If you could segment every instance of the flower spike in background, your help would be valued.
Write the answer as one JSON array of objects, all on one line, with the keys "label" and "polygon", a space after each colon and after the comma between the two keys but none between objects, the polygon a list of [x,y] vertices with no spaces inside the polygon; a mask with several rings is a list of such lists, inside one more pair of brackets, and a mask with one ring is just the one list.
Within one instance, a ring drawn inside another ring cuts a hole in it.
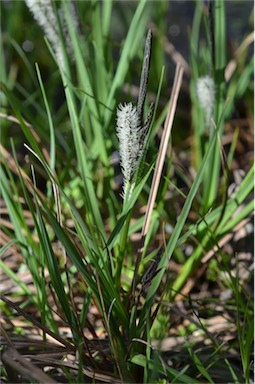
[{"label": "flower spike in background", "polygon": [[211,126],[210,125],[210,121],[213,114],[214,105],[215,97],[215,85],[213,79],[209,76],[204,76],[206,77],[202,77],[198,78],[196,86],[197,94],[200,105],[205,112],[206,124],[207,127]]},{"label": "flower spike in background", "polygon": [[[25,0],[27,6],[32,14],[34,18],[42,29],[53,48],[59,65],[63,67],[64,60],[60,37],[59,36],[57,27],[58,23],[57,17],[55,13],[53,5],[51,0]],[[63,30],[66,48],[68,53],[70,57],[73,57],[73,50],[71,42],[71,39],[69,35],[67,21],[65,17],[63,6],[61,6],[58,11],[60,20],[61,26]],[[71,1],[67,3],[68,11],[72,21],[72,25],[75,30],[78,30],[78,21],[74,5]]]}]

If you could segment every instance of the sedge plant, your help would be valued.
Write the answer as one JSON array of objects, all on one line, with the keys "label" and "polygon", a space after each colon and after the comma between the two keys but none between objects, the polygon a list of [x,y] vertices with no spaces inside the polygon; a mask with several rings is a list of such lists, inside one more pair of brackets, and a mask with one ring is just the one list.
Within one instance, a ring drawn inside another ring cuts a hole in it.
[{"label": "sedge plant", "polygon": [[[244,96],[252,71],[252,61],[247,54],[248,45],[242,45],[235,58],[236,70],[226,73],[225,3],[221,0],[209,2],[208,15],[204,15],[201,1],[196,3],[192,30],[190,36],[191,61],[189,70],[192,107],[192,124],[194,129],[193,164],[195,171],[188,190],[182,191],[172,179],[172,169],[176,166],[170,142],[183,80],[183,66],[177,63],[170,99],[161,108],[160,101],[166,79],[164,69],[154,52],[152,31],[147,26],[152,14],[153,2],[142,0],[124,15],[120,3],[111,1],[59,2],[26,0],[26,4],[37,22],[45,36],[44,48],[50,63],[53,88],[40,61],[33,66],[26,61],[24,65],[37,87],[28,96],[31,79],[23,85],[5,70],[1,79],[1,94],[4,100],[1,117],[7,127],[15,127],[22,135],[22,151],[18,146],[19,136],[1,144],[1,191],[6,219],[1,222],[3,239],[1,268],[13,285],[10,291],[4,287],[2,294],[3,318],[8,319],[3,327],[3,375],[7,380],[20,381],[56,382],[58,378],[70,382],[174,382],[178,383],[217,382],[216,368],[221,360],[226,380],[249,382],[252,338],[251,332],[241,327],[251,321],[252,305],[244,300],[238,274],[234,276],[228,268],[228,258],[221,249],[229,235],[250,218],[252,211],[253,169],[252,165],[233,194],[228,193],[230,171],[238,140],[237,133],[227,155],[223,148],[224,126],[234,107],[235,98],[228,100],[234,88],[238,97]],[[206,360],[186,331],[183,343],[189,361],[172,367],[156,345],[154,328],[166,316],[162,308],[173,308],[175,300],[192,301],[187,292],[186,283],[217,254],[219,258],[208,269],[219,272],[221,287],[230,289],[235,299],[229,305],[237,318],[236,327],[239,344],[244,337],[245,343],[240,348],[242,371],[232,364],[227,352],[236,346],[218,343],[198,316],[192,325],[212,347]],[[111,17],[115,10],[128,26],[128,32],[118,44],[118,62],[114,58],[115,47],[111,34]],[[121,96],[123,86],[132,76],[132,67],[138,53],[140,81],[135,97]],[[162,220],[172,222],[171,236],[164,232],[160,246],[155,239],[160,231]],[[167,205],[169,191],[182,203],[177,216]],[[169,264],[178,255],[184,260],[177,273],[169,279]],[[116,171],[112,163],[112,155],[117,149],[120,155],[121,183],[117,183]],[[157,74],[156,95],[152,104],[148,99],[153,67]],[[203,20],[208,44],[200,47],[199,35]],[[182,247],[193,240],[196,245],[187,259]],[[36,329],[41,339],[34,342],[26,325]],[[19,339],[12,337],[19,331],[14,320],[18,316],[23,326]],[[246,59],[249,64],[240,79],[237,74]],[[9,262],[8,254],[17,258],[18,268]],[[6,33],[15,51],[22,52]],[[157,36],[155,53],[159,50],[161,39]],[[29,284],[24,283],[23,270],[28,274]],[[159,34],[166,29],[160,18]],[[158,148],[152,141],[158,135],[160,143]],[[136,247],[133,243],[134,234],[139,235]],[[196,220],[191,220],[194,208],[197,212]]]}]

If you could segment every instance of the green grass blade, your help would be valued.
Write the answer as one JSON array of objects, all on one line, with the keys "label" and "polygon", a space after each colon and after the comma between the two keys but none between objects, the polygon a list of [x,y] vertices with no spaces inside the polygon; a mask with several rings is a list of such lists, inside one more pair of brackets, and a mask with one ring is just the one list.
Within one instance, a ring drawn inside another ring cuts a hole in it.
[{"label": "green grass blade", "polygon": [[192,347],[188,344],[187,343],[187,348],[193,361],[195,366],[203,376],[209,383],[214,384],[214,382],[204,366],[198,356],[194,351]]},{"label": "green grass blade", "polygon": [[112,0],[107,0],[109,1],[104,1],[102,4],[102,15],[103,13],[102,22],[102,32],[104,37],[108,36],[110,31],[110,26],[112,11]]},{"label": "green grass blade", "polygon": [[66,97],[70,115],[74,137],[74,141],[76,149],[79,166],[84,187],[85,195],[84,197],[87,209],[87,213],[89,225],[92,229],[96,225],[98,229],[105,237],[105,231],[98,203],[93,185],[92,179],[92,175],[90,170],[89,165],[84,148],[83,138],[82,137],[79,124],[77,117],[77,111],[72,93],[70,87],[67,85],[65,89]]},{"label": "green grass blade", "polygon": [[[36,302],[36,298],[26,284],[18,277],[17,273],[13,272],[0,258],[0,267],[5,274],[20,287],[22,293],[22,290],[32,301]],[[18,242],[16,241],[18,240],[14,239],[3,246],[0,250],[0,256],[2,256],[8,248],[12,246],[14,244]]]},{"label": "green grass blade", "polygon": [[[225,4],[224,0],[216,0],[214,4],[215,6],[215,82],[216,87],[215,112],[215,121],[218,128],[219,138],[221,140],[223,132],[224,120],[226,114],[225,103],[225,90],[226,86],[224,77],[226,64],[226,37],[225,14]],[[211,175],[205,180],[204,199],[204,208],[206,212],[212,205],[216,198],[218,189],[220,168],[220,148],[217,142],[215,142],[213,151],[208,169],[207,175]]]},{"label": "green grass blade", "polygon": [[[157,290],[159,286],[167,264],[174,250],[184,225],[189,213],[193,200],[198,190],[200,184],[202,180],[204,171],[209,160],[217,137],[217,130],[212,138],[211,144],[207,152],[204,157],[203,161],[194,181],[177,222],[174,229],[170,239],[167,245],[166,253],[163,254],[158,268],[162,268],[159,273],[155,276],[149,289],[143,309],[141,315],[139,324],[142,328],[146,317],[146,312],[150,310],[153,301],[153,297]],[[176,281],[175,280],[173,287],[174,293],[176,289],[175,285]]]},{"label": "green grass blade", "polygon": [[[57,237],[60,241],[64,247],[70,259],[83,276],[87,284],[93,292],[99,304],[100,304],[100,298],[98,289],[97,284],[95,278],[91,273],[84,263],[80,256],[75,247],[64,230],[59,224],[48,208],[44,204],[44,208],[47,213],[47,217]],[[128,321],[127,314],[120,300],[119,296],[115,290],[113,281],[111,281],[110,276],[105,277],[104,272],[100,271],[99,265],[96,265],[97,269],[100,275],[102,285],[102,289],[104,293],[104,299],[108,306],[110,306],[113,300],[116,299],[114,307],[114,310],[123,324],[127,327]]]},{"label": "green grass blade", "polygon": [[[107,154],[104,137],[102,126],[102,118],[100,118],[97,97],[95,93],[94,83],[97,83],[97,78],[93,67],[91,75],[89,71],[89,67],[84,60],[82,53],[82,49],[76,32],[72,27],[72,24],[68,10],[65,3],[63,3],[66,17],[68,22],[68,27],[74,51],[75,62],[77,70],[78,79],[80,86],[78,87],[91,96],[92,97],[86,97],[87,111],[85,114],[86,118],[83,124],[91,126],[93,132],[94,138],[91,149],[92,153],[100,158],[104,164],[107,164]],[[71,80],[63,74],[63,82],[65,87],[66,82],[69,86],[68,93],[71,93],[73,86]],[[97,63],[98,72],[100,69],[100,61],[102,65],[101,70],[105,75],[104,68],[104,60],[101,50],[100,60],[98,58]],[[75,141],[79,140],[81,135],[77,130],[77,126],[72,124],[73,132]],[[100,49],[102,50],[102,40],[98,33],[96,34],[96,39]],[[90,49],[89,44],[86,40],[84,43],[86,52],[84,53],[87,55]],[[72,112],[72,107],[69,100],[70,96],[67,95],[67,99],[70,115]],[[80,161],[80,157],[78,148],[76,148],[79,162]],[[93,15],[98,12],[98,9],[94,9]],[[105,85],[103,86],[104,93],[106,91]],[[80,165],[82,168],[83,164],[81,161]],[[102,100],[100,94],[100,101],[106,101]],[[74,99],[71,103],[74,104]],[[70,121],[73,121],[72,116]],[[104,79],[103,85],[105,82],[105,77]],[[78,116],[77,112],[75,116]]]},{"label": "green grass blade", "polygon": [[164,369],[160,364],[157,364],[152,360],[147,361],[146,357],[140,354],[138,354],[131,358],[131,362],[145,368],[146,365],[149,364],[149,369],[156,371],[161,375],[165,375],[165,371],[166,371],[171,382],[175,382],[179,384],[198,384],[199,382],[191,377],[174,369],[170,367],[166,367],[165,365]]},{"label": "green grass blade", "polygon": [[55,171],[55,164],[56,158],[55,160],[56,154],[56,147],[55,138],[54,127],[52,119],[52,116],[46,94],[41,75],[39,67],[37,63],[35,65],[40,87],[41,89],[42,94],[48,119],[50,134],[50,167],[53,172]]},{"label": "green grass blade", "polygon": [[23,106],[22,105],[16,98],[7,88],[4,84],[0,84],[0,88],[6,96],[19,122],[23,132],[26,138],[31,146],[42,160],[43,156],[38,144],[23,119],[21,111],[23,110]]},{"label": "green grass blade", "polygon": [[[141,0],[138,5],[135,14],[129,27],[128,33],[125,41],[121,55],[115,75],[112,84],[107,101],[107,105],[112,108],[114,107],[113,101],[116,90],[122,85],[129,67],[129,63],[135,54],[138,48],[138,45],[145,32],[146,25],[148,18],[148,13],[150,5],[147,0]],[[108,126],[110,117],[112,117],[107,112],[106,119],[106,126]]]}]

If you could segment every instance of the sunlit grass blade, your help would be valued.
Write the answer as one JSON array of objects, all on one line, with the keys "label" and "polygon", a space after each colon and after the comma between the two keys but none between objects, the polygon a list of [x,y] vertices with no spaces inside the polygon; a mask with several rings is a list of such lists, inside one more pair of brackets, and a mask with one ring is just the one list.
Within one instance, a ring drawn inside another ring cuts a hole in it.
[{"label": "sunlit grass blade", "polygon": [[[109,89],[108,90],[109,84],[109,75],[107,71],[105,59],[104,54],[104,37],[102,33],[102,21],[101,12],[100,5],[101,7],[101,2],[97,0],[93,0],[92,4],[93,10],[92,21],[94,26],[93,31],[93,43],[94,47],[95,67],[94,81],[95,81],[94,87],[95,87],[97,91],[96,94],[97,98],[102,102],[106,103],[107,98]],[[104,106],[98,106],[99,116],[104,116],[105,109]]]},{"label": "sunlit grass blade", "polygon": [[[217,242],[227,233],[233,229],[244,217],[248,217],[253,211],[254,202],[252,201],[241,210],[235,217],[231,218],[233,213],[237,208],[236,203],[237,202],[233,201],[234,210],[231,215],[228,213],[224,220],[218,228],[212,233],[206,219],[206,222],[202,224],[206,226],[203,228],[208,230],[200,241],[198,245],[192,254],[185,263],[182,268],[180,272],[173,283],[172,288],[172,295],[175,296],[177,292],[181,289],[183,285],[201,260],[204,254],[204,250],[206,249],[209,242],[213,241],[217,247]],[[215,236],[217,240],[214,239],[214,235]]]},{"label": "sunlit grass blade", "polygon": [[[38,298],[33,298],[37,302],[40,296],[39,292],[41,288],[40,285],[36,284],[38,275],[38,271],[37,254],[38,249],[35,244],[28,228],[22,207],[19,201],[15,201],[13,198],[13,193],[15,193],[15,187],[10,189],[5,173],[0,168],[1,178],[1,191],[9,214],[10,220],[13,226],[13,230],[23,256],[35,281],[35,284],[38,290]],[[12,182],[12,187],[15,185],[14,181],[9,173],[10,179]],[[34,257],[32,257],[31,246],[33,247],[34,251]]]},{"label": "sunlit grass blade", "polygon": [[[96,36],[97,42],[101,51],[101,55],[97,62],[98,63],[97,68],[99,72],[100,63],[102,65],[100,77],[103,70],[104,77],[102,86],[103,88],[103,94],[98,95],[95,93],[96,89],[97,79],[96,74],[90,73],[82,54],[82,49],[77,35],[73,28],[69,13],[65,3],[64,4],[65,13],[68,23],[68,27],[74,51],[75,59],[75,63],[77,70],[79,84],[79,88],[87,92],[91,97],[85,96],[87,108],[84,111],[84,116],[81,116],[82,121],[87,125],[91,126],[94,137],[91,144],[93,153],[101,158],[104,164],[107,162],[107,155],[103,131],[103,119],[100,115],[100,108],[97,99],[102,102],[105,102],[103,96],[106,92],[106,87],[105,82],[107,77],[104,70],[105,66],[103,65],[104,61],[102,50],[102,41],[98,33]],[[71,79],[63,74],[63,78],[64,86],[67,82],[69,85],[69,93],[73,92],[72,91]],[[85,53],[87,57],[90,49],[89,42],[85,41],[84,46],[87,51]],[[76,127],[73,125],[74,140],[77,141],[76,138],[79,134]],[[94,17],[97,18],[99,2],[93,12]],[[81,168],[83,165],[80,159],[78,148],[76,149]],[[69,108],[69,113],[71,107],[67,97]],[[89,129],[87,128],[85,132],[90,130]],[[75,115],[79,117],[79,114]],[[73,103],[74,105],[74,98]]]},{"label": "sunlit grass blade", "polygon": [[[85,264],[82,260],[74,245],[70,240],[70,239],[46,206],[44,206],[45,211],[46,209],[48,219],[57,237],[64,247],[69,257],[80,272],[83,276],[87,284],[93,292],[99,303],[100,303],[100,299],[96,281],[95,278],[87,268]],[[127,325],[127,315],[121,302],[119,296],[115,290],[114,284],[111,280],[110,275],[106,278],[105,275],[105,271],[101,272],[100,261],[95,266],[99,272],[101,280],[102,287],[104,294],[104,299],[109,307],[113,299],[116,299],[114,310],[123,324]]]},{"label": "sunlit grass blade", "polygon": [[159,268],[162,268],[153,280],[151,286],[148,291],[145,303],[141,314],[139,327],[142,327],[145,319],[144,317],[146,313],[151,306],[153,299],[153,297],[157,290],[159,286],[167,264],[173,252],[184,225],[187,218],[194,198],[196,194],[201,183],[204,171],[209,160],[214,146],[215,141],[217,140],[217,135],[218,133],[216,129],[212,138],[211,144],[207,152],[204,157],[203,161],[194,181],[190,191],[185,202],[182,210],[174,229],[170,239],[167,244],[166,252],[162,256]]},{"label": "sunlit grass blade", "polygon": [[71,90],[68,84],[65,89],[66,97],[74,136],[74,141],[76,149],[79,168],[83,182],[85,195],[84,198],[87,209],[87,218],[88,222],[91,227],[97,226],[99,231],[105,236],[105,231],[95,192],[92,180],[93,178],[90,170],[89,163],[87,159],[84,147],[83,139],[81,134],[79,122],[77,118],[77,109],[75,105],[74,97]]},{"label": "sunlit grass blade", "polygon": [[[220,142],[222,137],[224,124],[224,119],[223,117],[227,111],[224,111],[226,86],[224,77],[226,64],[226,42],[225,9],[225,4],[223,0],[216,0],[214,4],[215,14],[215,28],[214,32],[215,38],[215,83],[217,91],[216,93],[215,114],[215,121],[218,128]],[[215,146],[208,169],[207,174],[211,176],[206,181],[204,187],[204,207],[205,211],[210,208],[215,200],[219,183],[220,161],[220,149],[216,141]]]},{"label": "sunlit grass blade", "polygon": [[[114,107],[114,98],[116,90],[121,86],[128,70],[129,63],[131,59],[134,55],[138,48],[138,45],[141,39],[144,35],[144,31],[149,13],[150,3],[146,0],[141,0],[138,5],[135,14],[129,27],[128,33],[126,38],[118,65],[112,84],[107,101],[107,105],[110,107]],[[106,126],[108,126],[109,122],[111,116],[107,112],[106,117]]]},{"label": "sunlit grass blade", "polygon": [[164,376],[166,371],[168,376],[168,377],[171,381],[171,383],[188,384],[197,384],[200,382],[182,372],[180,372],[170,367],[165,366],[163,367],[159,364],[152,360],[147,361],[146,357],[144,355],[138,354],[131,358],[131,362],[140,366],[145,367],[147,363],[148,365],[149,363],[149,369],[150,369],[155,372],[155,371]]},{"label": "sunlit grass blade", "polygon": [[102,23],[102,31],[104,36],[108,36],[110,28],[110,24],[112,11],[112,0],[110,0],[106,2],[103,2],[102,6],[103,10],[102,9],[103,14]]},{"label": "sunlit grass blade", "polygon": [[202,160],[203,155],[201,138],[203,133],[203,125],[204,127],[203,119],[203,115],[198,107],[198,103],[196,91],[196,82],[200,74],[199,71],[199,62],[197,59],[199,56],[199,34],[202,16],[202,8],[200,2],[196,3],[193,21],[191,34],[189,42],[190,48],[190,57],[191,61],[192,75],[190,85],[190,94],[192,102],[192,119],[194,126],[194,160],[196,168],[199,168]]}]

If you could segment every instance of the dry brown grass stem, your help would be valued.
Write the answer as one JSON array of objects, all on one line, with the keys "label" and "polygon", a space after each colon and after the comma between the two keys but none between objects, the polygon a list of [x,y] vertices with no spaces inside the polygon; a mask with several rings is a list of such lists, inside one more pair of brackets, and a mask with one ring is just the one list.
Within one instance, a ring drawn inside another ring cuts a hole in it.
[{"label": "dry brown grass stem", "polygon": [[33,317],[28,314],[27,312],[22,309],[16,304],[8,299],[7,298],[7,297],[0,295],[0,300],[6,303],[9,308],[13,309],[20,315],[25,318],[30,322],[37,328],[40,329],[48,335],[50,336],[56,341],[68,348],[68,351],[73,351],[74,349],[73,345],[70,343],[65,339],[51,331],[49,328],[43,325]]},{"label": "dry brown grass stem", "polygon": [[[47,163],[50,164],[50,156],[46,148],[43,146],[40,138],[31,124],[24,119],[23,120],[24,124],[29,128],[31,133],[36,141],[39,145]],[[14,116],[5,114],[0,112],[0,118],[13,122],[21,126],[21,124],[19,120],[15,117]]]},{"label": "dry brown grass stem", "polygon": [[145,220],[141,235],[142,239],[147,234],[149,227],[151,217],[157,194],[160,180],[164,163],[168,145],[174,117],[179,93],[183,74],[183,68],[178,62],[176,69],[175,77],[171,97],[170,99],[168,113],[165,121],[164,128],[160,144],[159,152],[154,173],[152,183],[151,189],[149,197],[148,204],[145,216]]},{"label": "dry brown grass stem", "polygon": [[140,242],[140,246],[138,252],[138,256],[136,262],[135,271],[132,285],[133,289],[133,298],[136,285],[137,275],[138,270],[140,262],[141,262],[144,244],[146,234],[148,233],[149,228],[152,214],[158,190],[159,184],[161,177],[163,167],[168,145],[174,117],[175,113],[183,75],[183,68],[181,64],[177,63],[173,87],[169,103],[169,107],[167,115],[165,122],[158,155],[154,173],[147,207],[145,215],[145,221],[142,229]]},{"label": "dry brown grass stem", "polygon": [[254,32],[251,32],[242,42],[235,52],[234,55],[234,59],[230,60],[225,70],[225,78],[226,82],[228,82],[234,73],[236,69],[238,60],[240,55],[248,48],[248,46],[254,43]]},{"label": "dry brown grass stem", "polygon": [[44,383],[58,383],[49,376],[47,375],[40,369],[33,364],[27,359],[21,355],[18,351],[13,348],[8,347],[4,351],[2,355],[2,359],[9,374],[12,379],[12,382],[19,382],[19,378],[17,372],[24,376],[29,378],[33,381]]}]

